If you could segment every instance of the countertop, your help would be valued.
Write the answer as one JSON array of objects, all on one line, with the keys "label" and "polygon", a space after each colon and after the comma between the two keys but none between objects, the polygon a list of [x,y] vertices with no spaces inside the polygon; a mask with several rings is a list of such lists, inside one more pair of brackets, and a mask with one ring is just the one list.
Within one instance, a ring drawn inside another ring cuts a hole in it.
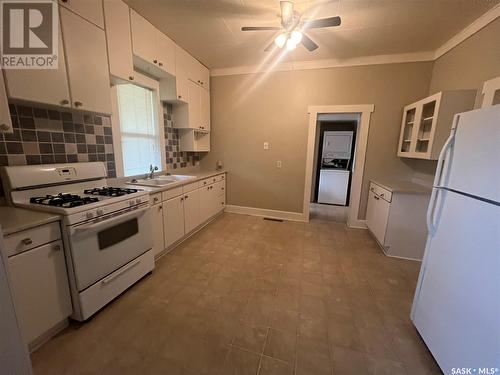
[{"label": "countertop", "polygon": [[[196,176],[194,178],[187,180],[171,183],[167,185],[154,187],[150,186],[146,186],[126,183],[132,179],[132,177],[112,179],[109,183],[109,185],[130,188],[140,189],[148,192],[151,194],[157,193],[168,190],[202,180],[219,174],[226,173],[226,170],[222,169],[220,170],[202,170],[190,173],[178,173],[182,175]],[[177,173],[172,173],[173,176]]]},{"label": "countertop", "polygon": [[61,220],[59,215],[43,212],[8,206],[0,206],[0,225],[2,229],[3,235],[8,235],[13,233],[56,221]]},{"label": "countertop", "polygon": [[374,183],[377,184],[386,189],[394,193],[402,193],[425,194],[431,194],[432,188],[431,186],[427,186],[419,184],[409,181],[403,181],[393,180],[382,178],[377,178],[370,180]]}]

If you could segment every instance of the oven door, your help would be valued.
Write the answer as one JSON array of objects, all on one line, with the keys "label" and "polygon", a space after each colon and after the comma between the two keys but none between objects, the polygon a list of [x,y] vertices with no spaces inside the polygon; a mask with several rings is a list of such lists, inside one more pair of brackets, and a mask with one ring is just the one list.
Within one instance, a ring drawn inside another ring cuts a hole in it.
[{"label": "oven door", "polygon": [[69,239],[74,272],[78,291],[81,291],[152,248],[152,237],[149,207],[145,206],[114,213],[97,221],[86,222],[69,227]]}]

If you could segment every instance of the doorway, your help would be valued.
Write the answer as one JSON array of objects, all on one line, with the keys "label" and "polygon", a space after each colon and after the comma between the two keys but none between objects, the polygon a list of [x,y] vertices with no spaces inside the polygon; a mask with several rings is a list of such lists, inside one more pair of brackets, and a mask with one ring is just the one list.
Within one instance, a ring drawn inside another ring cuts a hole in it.
[{"label": "doorway", "polygon": [[[331,216],[333,220],[347,222],[348,227],[366,228],[364,221],[358,218],[358,214],[360,202],[369,127],[371,114],[374,109],[374,105],[342,105],[338,106],[309,106],[309,115],[308,144],[307,150],[303,213],[304,219],[309,221],[310,215]],[[353,136],[353,146],[350,161],[350,174],[347,187],[345,205],[318,204],[320,179],[321,177],[320,159],[325,133],[329,127],[336,130],[334,125],[352,128]]]}]

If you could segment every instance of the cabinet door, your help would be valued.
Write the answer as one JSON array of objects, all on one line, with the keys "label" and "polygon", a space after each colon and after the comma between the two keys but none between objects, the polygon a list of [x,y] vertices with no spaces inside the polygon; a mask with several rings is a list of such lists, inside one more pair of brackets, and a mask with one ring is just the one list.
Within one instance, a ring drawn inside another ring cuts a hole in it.
[{"label": "cabinet door", "polygon": [[368,227],[381,245],[385,245],[385,237],[387,226],[388,219],[389,215],[390,203],[389,203],[382,199],[372,192],[370,190],[367,211],[367,216],[366,218]]},{"label": "cabinet door", "polygon": [[185,232],[186,234],[190,232],[197,227],[200,223],[200,202],[199,200],[200,196],[199,191],[200,190],[196,189],[184,195],[184,220]]},{"label": "cabinet door", "polygon": [[64,47],[66,52],[68,75],[73,107],[79,109],[96,112],[105,113],[111,113],[111,95],[107,56],[105,32],[94,25],[65,9],[61,8],[61,20],[64,42]]},{"label": "cabinet door", "polygon": [[184,196],[179,196],[163,202],[163,214],[164,236],[165,248],[167,248],[174,243],[183,237],[184,233]]},{"label": "cabinet door", "polygon": [[43,69],[39,70],[33,69],[24,69],[20,70],[12,69],[5,70],[6,86],[9,97],[13,99],[17,99],[59,106],[70,106],[70,97],[67,76],[65,55],[64,51],[60,25],[59,24],[58,53],[58,69]]},{"label": "cabinet door", "polygon": [[209,85],[210,77],[209,69],[200,63],[200,78],[202,87],[203,87],[208,90],[210,89],[210,83]]},{"label": "cabinet door", "polygon": [[115,77],[125,80],[133,80],[133,76],[132,41],[130,23],[130,14],[129,7],[121,0],[104,0],[104,10],[106,34],[110,74]]},{"label": "cabinet door", "polygon": [[210,130],[210,92],[207,90],[203,88],[200,89],[201,101],[201,119],[200,124],[201,122],[201,128],[204,130]]},{"label": "cabinet door", "polygon": [[213,195],[211,192],[210,186],[205,186],[201,188],[200,187],[199,191],[200,223],[204,222],[209,219],[212,215],[214,205],[213,204]]},{"label": "cabinet door", "polygon": [[130,10],[130,17],[132,37],[132,42],[133,54],[145,61],[155,64],[157,63],[156,48],[156,33],[157,31],[153,25],[133,10]]},{"label": "cabinet door", "polygon": [[188,80],[188,115],[189,119],[188,120],[189,128],[200,129],[201,127],[201,92],[202,88],[198,86],[195,82]]},{"label": "cabinet door", "polygon": [[8,105],[8,101],[6,93],[2,70],[0,70],[0,133],[5,132],[11,132],[13,131],[9,108]]},{"label": "cabinet door", "polygon": [[160,32],[161,31],[156,30],[156,35],[157,45],[156,45],[158,64],[159,68],[172,75],[175,76],[175,43],[167,36]]},{"label": "cabinet door", "polygon": [[189,91],[189,87],[190,81],[186,78],[181,76],[177,76],[176,79],[176,89],[177,99],[184,102],[187,102],[189,94],[188,91]]},{"label": "cabinet door", "polygon": [[102,0],[59,0],[59,4],[69,9],[80,16],[98,26],[101,28],[104,28],[104,22]]},{"label": "cabinet door", "polygon": [[165,249],[164,242],[164,236],[163,213],[163,208],[161,203],[151,206],[151,213],[153,229],[153,252],[155,256],[161,253]]},{"label": "cabinet door", "polygon": [[58,241],[13,256],[8,259],[12,284],[12,289],[16,310],[24,340],[28,344],[65,319],[72,313],[72,308],[62,242]]}]

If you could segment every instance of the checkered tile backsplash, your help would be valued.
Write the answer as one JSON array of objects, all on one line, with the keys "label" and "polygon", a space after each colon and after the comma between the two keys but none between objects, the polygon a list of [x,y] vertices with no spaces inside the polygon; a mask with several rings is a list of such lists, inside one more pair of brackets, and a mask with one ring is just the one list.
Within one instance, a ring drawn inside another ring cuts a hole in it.
[{"label": "checkered tile backsplash", "polygon": [[165,146],[167,170],[170,170],[195,165],[196,161],[199,161],[199,154],[195,152],[183,152],[179,151],[179,130],[173,127],[173,122],[176,120],[172,118],[172,104],[164,104],[164,126]]},{"label": "checkered tile backsplash", "polygon": [[56,110],[40,106],[35,107],[22,104],[9,103],[9,107],[14,129],[13,134],[0,134],[0,165],[18,165],[56,163],[97,161],[105,162],[109,177],[116,177],[116,173],[111,123],[109,116],[80,111],[72,111],[65,109]]}]

